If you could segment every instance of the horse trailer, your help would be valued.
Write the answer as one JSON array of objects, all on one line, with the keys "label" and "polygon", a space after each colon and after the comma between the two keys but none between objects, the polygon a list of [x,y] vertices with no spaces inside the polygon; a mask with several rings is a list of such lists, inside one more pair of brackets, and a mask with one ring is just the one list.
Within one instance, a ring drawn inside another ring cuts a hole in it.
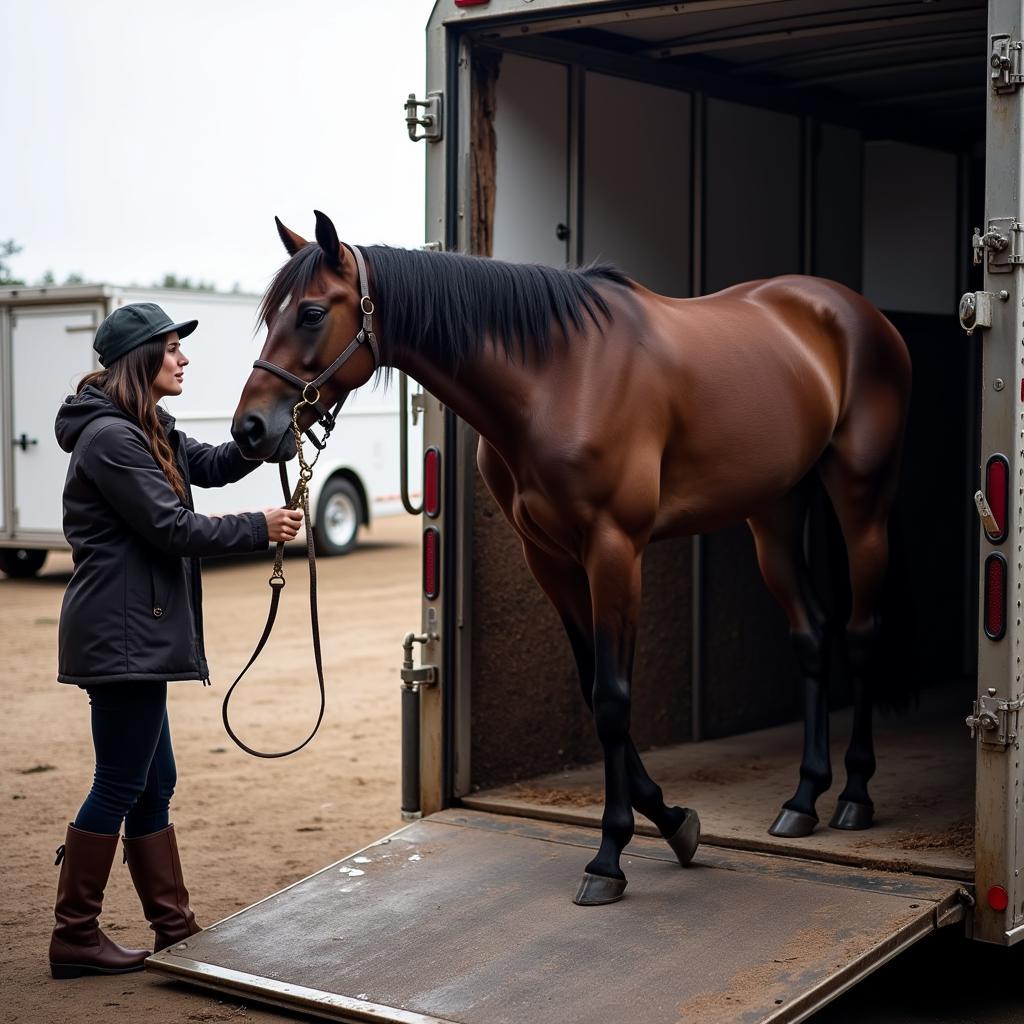
[{"label": "horse trailer", "polygon": [[[799,691],[784,618],[762,585],[746,526],[651,546],[643,567],[644,608],[633,681],[633,737],[668,799],[700,810],[704,839],[692,867],[680,870],[667,846],[641,822],[625,856],[639,883],[614,907],[575,908],[569,898],[582,850],[597,848],[602,802],[600,755],[560,622],[526,569],[518,541],[476,472],[476,434],[429,394],[424,418],[423,617],[403,657],[403,829],[147,961],[165,975],[336,1020],[502,1022],[619,1020],[774,1023],[801,1021],[925,935],[954,926],[976,941],[1008,947],[1024,939],[1024,782],[1020,746],[1024,524],[1023,0],[880,0],[854,5],[836,0],[437,0],[427,27],[427,90],[406,103],[408,133],[427,150],[427,247],[565,267],[605,258],[665,296],[697,296],[746,280],[800,272],[839,280],[873,301],[902,333],[913,357],[914,390],[892,535],[904,558],[905,600],[889,609],[920,689],[915,700],[879,720],[875,827],[861,832],[820,827],[805,839],[774,838],[767,830],[800,760]],[[833,659],[833,735],[844,741],[851,725],[840,657]],[[817,583],[840,610],[846,567],[820,557]],[[813,555],[834,528],[825,502],[812,513],[805,542]],[[740,368],[734,387],[759,388]]]},{"label": "horse trailer", "polygon": [[[182,429],[196,438],[216,445],[230,439],[231,410],[223,398],[239,391],[261,342],[256,336],[258,295],[83,285],[79,286],[4,287],[0,293],[0,569],[12,575],[30,575],[41,569],[48,550],[68,550],[62,531],[62,494],[68,457],[56,444],[52,425],[57,408],[85,373],[100,368],[91,342],[100,321],[117,307],[130,302],[157,302],[177,319],[199,318],[200,330],[187,347],[195,358],[188,368],[184,395],[164,401]],[[342,428],[348,442],[327,453],[309,495],[318,549],[325,554],[344,553],[357,543],[359,528],[376,516],[403,511],[399,490],[397,413],[392,402],[369,392],[355,396],[343,415]],[[281,487],[274,467],[266,465],[226,491],[195,489],[196,510],[208,515],[280,505]],[[413,479],[413,496],[418,496],[418,478]]]}]

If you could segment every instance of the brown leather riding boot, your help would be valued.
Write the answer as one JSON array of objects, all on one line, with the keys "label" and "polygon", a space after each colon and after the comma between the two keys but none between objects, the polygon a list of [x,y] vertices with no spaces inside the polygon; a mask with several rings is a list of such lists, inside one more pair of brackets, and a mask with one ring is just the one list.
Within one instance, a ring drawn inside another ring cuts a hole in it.
[{"label": "brown leather riding boot", "polygon": [[69,824],[64,845],[58,848],[56,863],[61,865],[54,913],[56,921],[49,947],[50,974],[57,979],[75,978],[87,973],[118,974],[141,969],[150,950],[124,948],[105,935],[97,923],[105,888],[117,847],[118,835],[100,835],[79,830]]},{"label": "brown leather riding boot", "polygon": [[196,923],[194,914],[189,904],[189,895],[183,879],[173,824],[157,832],[144,836],[124,839],[125,858],[146,917],[155,933],[154,951],[159,951],[202,930]]}]

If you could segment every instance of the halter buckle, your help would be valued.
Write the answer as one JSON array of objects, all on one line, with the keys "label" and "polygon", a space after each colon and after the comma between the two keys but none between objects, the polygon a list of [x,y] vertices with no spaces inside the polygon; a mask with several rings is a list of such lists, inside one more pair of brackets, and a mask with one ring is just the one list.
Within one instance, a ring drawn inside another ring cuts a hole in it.
[{"label": "halter buckle", "polygon": [[360,306],[364,315],[369,316],[375,312],[375,308],[373,303],[369,296],[363,295],[360,301]]}]

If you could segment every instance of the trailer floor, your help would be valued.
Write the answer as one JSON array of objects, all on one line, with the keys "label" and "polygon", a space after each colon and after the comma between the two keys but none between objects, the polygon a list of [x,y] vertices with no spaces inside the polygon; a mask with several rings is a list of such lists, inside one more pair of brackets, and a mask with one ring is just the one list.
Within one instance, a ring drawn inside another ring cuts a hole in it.
[{"label": "trailer floor", "polygon": [[702,847],[691,866],[682,870],[664,841],[638,837],[622,861],[630,881],[625,900],[610,906],[578,908],[570,901],[581,872],[601,838],[594,829],[450,809],[415,824],[150,958],[146,966],[167,976],[334,1020],[432,1024],[455,1021],[461,1024],[595,1024],[639,1020],[654,1024],[795,1024],[918,939],[960,918],[959,883],[731,850]]},{"label": "trailer floor", "polygon": [[[652,750],[643,756],[651,777],[662,786],[667,803],[694,807],[701,817],[703,841],[714,845],[787,854],[892,871],[907,871],[965,880],[973,879],[974,747],[963,721],[971,706],[961,692],[945,689],[923,696],[920,708],[906,715],[876,716],[877,772],[870,788],[877,811],[873,829],[851,833],[826,826],[845,781],[843,759],[852,721],[850,710],[833,713],[831,720],[833,788],[817,802],[821,823],[811,836],[797,840],[776,839],[766,832],[782,802],[791,796],[797,782],[802,743],[801,722],[731,737]],[[474,809],[594,826],[599,826],[603,799],[603,767],[597,764],[539,777],[512,785],[476,792],[462,801]],[[638,832],[657,834],[645,819],[637,818]]]}]

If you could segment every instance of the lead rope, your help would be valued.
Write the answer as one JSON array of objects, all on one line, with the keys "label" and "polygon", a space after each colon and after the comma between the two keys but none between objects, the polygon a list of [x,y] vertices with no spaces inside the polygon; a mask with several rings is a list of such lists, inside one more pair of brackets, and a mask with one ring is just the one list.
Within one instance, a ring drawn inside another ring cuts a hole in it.
[{"label": "lead rope", "polygon": [[[222,718],[226,732],[236,745],[252,756],[268,759],[288,756],[302,749],[314,738],[324,717],[326,701],[319,628],[317,600],[317,582],[314,543],[310,515],[308,486],[322,449],[319,445],[312,462],[307,462],[303,447],[302,432],[297,420],[303,408],[319,403],[319,391],[311,385],[307,385],[292,412],[292,431],[295,439],[300,478],[291,493],[285,462],[279,464],[280,478],[287,509],[296,509],[302,504],[309,570],[310,620],[320,699],[320,709],[314,726],[307,738],[293,748],[277,752],[263,752],[250,747],[235,732],[229,722],[228,707],[233,691],[263,650],[273,630],[285,581],[283,567],[284,541],[277,542],[273,570],[268,582],[271,589],[271,598],[268,616],[263,632],[251,657],[226,692],[222,705]],[[322,444],[326,444],[335,423],[331,422],[324,429]]]}]

